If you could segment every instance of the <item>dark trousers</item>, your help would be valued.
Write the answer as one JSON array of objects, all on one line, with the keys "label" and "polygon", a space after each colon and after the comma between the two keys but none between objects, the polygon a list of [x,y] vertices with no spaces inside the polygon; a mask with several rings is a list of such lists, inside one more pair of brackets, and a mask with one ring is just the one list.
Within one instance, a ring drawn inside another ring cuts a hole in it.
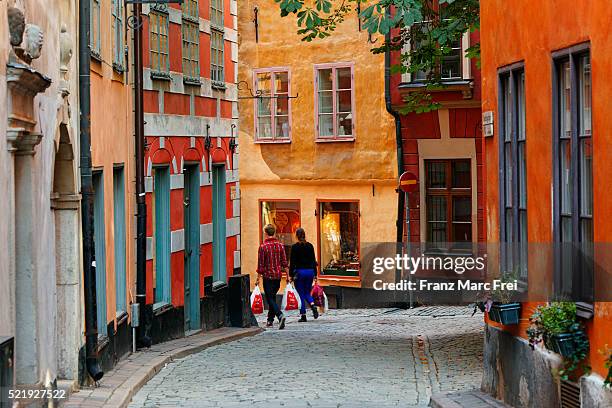
[{"label": "dark trousers", "polygon": [[267,319],[269,322],[273,321],[275,316],[279,318],[282,316],[282,312],[276,302],[276,297],[280,287],[281,280],[265,279],[264,277],[263,282],[263,286],[266,299],[268,306],[268,317]]},{"label": "dark trousers", "polygon": [[300,314],[306,314],[306,307],[311,305],[314,301],[311,295],[312,286],[315,274],[314,269],[297,269],[295,277],[295,287],[298,292],[301,299],[301,303]]}]

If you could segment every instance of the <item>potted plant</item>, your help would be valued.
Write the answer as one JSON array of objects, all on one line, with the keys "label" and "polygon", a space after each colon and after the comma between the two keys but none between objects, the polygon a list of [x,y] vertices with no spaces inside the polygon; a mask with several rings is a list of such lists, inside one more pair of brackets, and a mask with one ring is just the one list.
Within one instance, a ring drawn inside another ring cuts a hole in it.
[{"label": "potted plant", "polygon": [[576,369],[582,361],[586,358],[589,348],[589,343],[588,338],[584,332],[581,325],[577,320],[576,309],[575,303],[569,302],[554,302],[548,305],[538,307],[530,319],[531,325],[527,331],[530,344],[532,348],[539,343],[543,343],[546,348],[559,354],[564,358],[564,364],[560,372],[562,379],[567,379],[567,375]]},{"label": "potted plant", "polygon": [[[491,300],[488,312],[489,317],[492,321],[506,325],[513,325],[519,323],[521,308],[521,302],[511,302],[514,292],[507,290],[496,289],[491,292]],[[507,274],[500,279],[500,283],[512,283],[517,280],[517,276],[516,272],[511,274]]]}]

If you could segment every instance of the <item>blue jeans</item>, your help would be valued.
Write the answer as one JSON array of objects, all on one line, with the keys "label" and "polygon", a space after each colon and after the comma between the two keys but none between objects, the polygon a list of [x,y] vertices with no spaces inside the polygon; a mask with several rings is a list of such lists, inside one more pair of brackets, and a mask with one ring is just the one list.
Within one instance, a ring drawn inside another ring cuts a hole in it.
[{"label": "blue jeans", "polygon": [[295,288],[299,294],[301,299],[301,303],[300,314],[306,314],[306,305],[310,306],[314,302],[311,295],[312,285],[314,279],[315,273],[315,269],[296,269],[295,280]]}]

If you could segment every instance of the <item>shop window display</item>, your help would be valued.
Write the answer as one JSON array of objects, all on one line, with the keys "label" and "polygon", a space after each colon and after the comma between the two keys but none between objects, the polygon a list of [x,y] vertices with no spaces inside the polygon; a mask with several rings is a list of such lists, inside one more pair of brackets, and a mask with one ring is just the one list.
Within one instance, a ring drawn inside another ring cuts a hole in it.
[{"label": "shop window display", "polygon": [[[280,201],[260,201],[261,219],[261,227],[270,224],[275,225],[277,231],[276,236],[285,248],[287,259],[289,260],[291,245],[296,242],[295,232],[300,226],[300,203],[296,200],[282,200]],[[263,241],[265,238],[263,231],[261,231],[261,240]]]},{"label": "shop window display", "polygon": [[321,275],[354,277],[358,277],[360,272],[359,235],[359,202],[320,202],[319,207],[320,257]]}]

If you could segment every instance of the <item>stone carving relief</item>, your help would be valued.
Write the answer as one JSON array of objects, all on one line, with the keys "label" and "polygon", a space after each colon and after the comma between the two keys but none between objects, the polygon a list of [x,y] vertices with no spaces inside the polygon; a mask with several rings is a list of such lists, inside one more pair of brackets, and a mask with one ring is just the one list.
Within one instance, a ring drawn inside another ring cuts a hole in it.
[{"label": "stone carving relief", "polygon": [[8,7],[7,16],[10,34],[10,43],[12,47],[7,66],[6,77],[8,88],[8,127],[7,131],[8,149],[12,151],[18,151],[34,154],[34,146],[40,142],[42,134],[34,131],[36,123],[34,104],[34,98],[37,94],[45,91],[51,85],[51,80],[30,66],[32,60],[40,57],[44,38],[42,29],[35,24],[26,24],[24,14],[18,7]]},{"label": "stone carving relief", "polygon": [[24,13],[19,9],[15,7],[9,7],[7,11],[7,17],[9,26],[10,42],[12,49],[10,60],[16,63],[17,57],[27,64],[29,64],[35,59],[39,58],[41,54],[43,44],[44,36],[42,29],[38,26],[34,24],[26,24]]},{"label": "stone carving relief", "polygon": [[25,18],[23,12],[17,8],[13,7],[9,7],[7,12],[8,16],[9,29],[10,35],[10,43],[12,47],[18,47],[22,43],[25,26]]},{"label": "stone carving relief", "polygon": [[64,98],[70,93],[69,80],[69,66],[71,59],[73,55],[72,43],[72,39],[70,35],[67,31],[66,25],[62,24],[60,35],[60,78],[61,76],[60,90]]},{"label": "stone carving relief", "polygon": [[22,55],[19,56],[27,63],[30,64],[32,60],[39,58],[41,54],[43,43],[44,37],[42,29],[36,25],[32,24],[26,24],[25,33],[24,32],[23,50]]}]

